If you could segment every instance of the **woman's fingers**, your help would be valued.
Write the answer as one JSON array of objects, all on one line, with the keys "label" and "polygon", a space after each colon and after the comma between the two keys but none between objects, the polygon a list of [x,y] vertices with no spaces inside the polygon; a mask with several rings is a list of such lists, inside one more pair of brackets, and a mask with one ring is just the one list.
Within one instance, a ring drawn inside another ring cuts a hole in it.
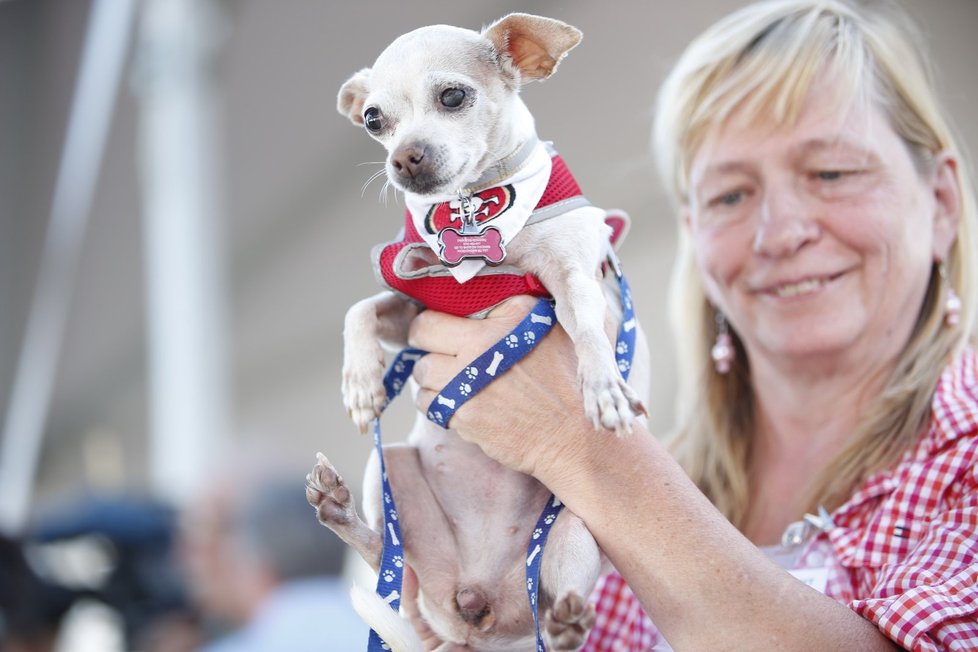
[{"label": "woman's fingers", "polygon": [[519,296],[505,302],[495,309],[484,319],[461,318],[433,311],[424,311],[412,322],[408,339],[410,346],[431,352],[415,364],[413,376],[425,394],[418,399],[418,404],[426,408],[437,392],[456,376],[462,369],[512,330],[536,304],[536,300],[527,296]]},{"label": "woman's fingers", "polygon": [[414,378],[418,385],[418,390],[414,398],[416,406],[422,413],[427,413],[429,407],[435,399],[437,395],[445,386],[452,376],[443,382],[439,382],[438,378],[441,374],[426,373],[422,365],[422,361],[428,366],[431,362],[430,358],[437,354],[430,354],[416,364],[413,374]]},{"label": "woman's fingers", "polygon": [[485,319],[470,319],[433,311],[424,311],[414,319],[409,330],[408,341],[411,346],[427,351],[452,355],[474,354],[473,358],[504,336],[524,318],[537,301],[532,297],[520,295],[507,300],[491,311]]},{"label": "woman's fingers", "polygon": [[431,353],[416,361],[413,373],[414,378],[422,390],[431,390],[438,391],[454,378],[468,361],[456,356],[439,353]]},{"label": "woman's fingers", "polygon": [[472,331],[472,320],[429,310],[425,310],[413,320],[409,329],[408,342],[410,346],[426,351],[451,355],[457,355],[460,342],[464,342]]},{"label": "woman's fingers", "polygon": [[442,354],[432,353],[416,361],[413,376],[419,387],[415,397],[416,406],[422,413],[426,413],[440,391],[460,372],[465,361],[461,358]]}]

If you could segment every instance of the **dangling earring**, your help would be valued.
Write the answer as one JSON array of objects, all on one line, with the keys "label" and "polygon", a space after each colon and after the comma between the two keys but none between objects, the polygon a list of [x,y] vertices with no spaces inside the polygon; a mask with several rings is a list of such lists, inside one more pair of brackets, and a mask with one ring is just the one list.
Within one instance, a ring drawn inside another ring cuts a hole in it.
[{"label": "dangling earring", "polygon": [[938,267],[939,274],[946,287],[945,310],[944,319],[946,327],[953,327],[957,326],[960,320],[960,314],[962,305],[960,300],[950,283],[948,277],[945,264],[941,262]]},{"label": "dangling earring", "polygon": [[717,310],[716,317],[716,324],[718,332],[715,342],[711,350],[711,356],[713,360],[716,371],[722,375],[726,374],[730,371],[735,354],[732,338],[729,332],[727,321],[722,313]]}]

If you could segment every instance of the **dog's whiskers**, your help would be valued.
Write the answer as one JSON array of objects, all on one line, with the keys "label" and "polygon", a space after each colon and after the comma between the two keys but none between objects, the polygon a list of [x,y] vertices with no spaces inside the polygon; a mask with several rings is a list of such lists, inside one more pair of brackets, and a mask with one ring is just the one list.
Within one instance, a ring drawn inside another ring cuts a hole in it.
[{"label": "dog's whiskers", "polygon": [[[385,162],[382,161],[378,162],[366,162],[358,165],[382,165],[381,169],[372,174],[363,185],[361,189],[361,198],[365,195],[367,187],[374,181],[381,177],[385,177],[386,173]],[[396,197],[396,187],[394,187],[389,178],[385,178],[378,194],[378,200],[386,207],[388,204],[388,199],[389,195],[388,191],[393,189]]]},{"label": "dog's whiskers", "polygon": [[388,204],[388,198],[389,196],[388,191],[393,189],[395,198],[396,198],[396,189],[391,183],[390,179],[387,179],[381,188],[378,198],[383,204],[386,207]]},{"label": "dog's whiskers", "polygon": [[361,189],[361,197],[364,196],[367,188],[373,181],[385,175],[384,162],[366,162],[359,165],[381,165],[381,169],[370,175],[366,181],[363,185]]}]

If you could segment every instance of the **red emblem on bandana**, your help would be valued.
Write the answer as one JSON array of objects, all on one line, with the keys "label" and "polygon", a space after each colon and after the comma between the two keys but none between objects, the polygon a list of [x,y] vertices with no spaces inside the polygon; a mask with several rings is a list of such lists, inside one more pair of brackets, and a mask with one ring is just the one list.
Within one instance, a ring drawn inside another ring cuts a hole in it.
[{"label": "red emblem on bandana", "polygon": [[[476,222],[480,224],[488,222],[505,212],[512,206],[515,199],[515,188],[511,185],[493,187],[475,194],[471,198]],[[448,227],[462,229],[462,217],[460,204],[458,200],[446,202],[434,205],[429,211],[425,219],[425,228],[428,233],[438,233]]]}]

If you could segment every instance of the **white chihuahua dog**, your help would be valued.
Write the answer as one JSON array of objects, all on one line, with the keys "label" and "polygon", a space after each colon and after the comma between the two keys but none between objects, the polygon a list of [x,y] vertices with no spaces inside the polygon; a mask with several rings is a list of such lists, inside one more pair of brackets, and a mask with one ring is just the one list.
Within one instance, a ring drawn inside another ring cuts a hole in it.
[{"label": "white chihuahua dog", "polygon": [[[611,246],[604,212],[585,201],[560,159],[537,139],[533,118],[518,93],[522,83],[546,79],[581,38],[579,30],[558,20],[512,13],[480,32],[447,26],[424,27],[397,38],[369,69],[358,71],[340,90],[337,109],[386,147],[388,181],[404,192],[408,210],[403,241],[379,246],[374,255],[381,281],[391,289],[355,304],[346,315],[343,384],[345,406],[362,432],[380,414],[386,399],[383,383],[385,348],[405,347],[408,324],[423,306],[463,314],[483,314],[503,297],[469,299],[478,283],[534,276],[530,286],[506,291],[547,293],[554,298],[557,318],[575,343],[585,410],[596,425],[623,434],[646,413],[639,397],[648,390],[647,349],[639,336],[630,386],[623,380],[605,329],[606,317],[621,318],[619,296],[601,274]],[[525,547],[550,492],[533,478],[505,469],[453,433],[420,415],[406,445],[385,447],[384,457],[398,507],[406,563],[418,576],[418,610],[445,650],[535,650],[533,616],[526,597]],[[577,650],[584,644],[595,614],[588,599],[603,565],[599,549],[580,519],[564,510],[553,525],[541,571],[539,611],[547,644],[551,650]],[[349,544],[376,570],[380,569],[384,526],[377,454],[372,455],[365,478],[364,522],[356,513],[350,491],[323,455],[308,477],[307,495],[320,520]],[[422,650],[417,634],[377,596],[359,595],[359,613],[396,650]]]}]

